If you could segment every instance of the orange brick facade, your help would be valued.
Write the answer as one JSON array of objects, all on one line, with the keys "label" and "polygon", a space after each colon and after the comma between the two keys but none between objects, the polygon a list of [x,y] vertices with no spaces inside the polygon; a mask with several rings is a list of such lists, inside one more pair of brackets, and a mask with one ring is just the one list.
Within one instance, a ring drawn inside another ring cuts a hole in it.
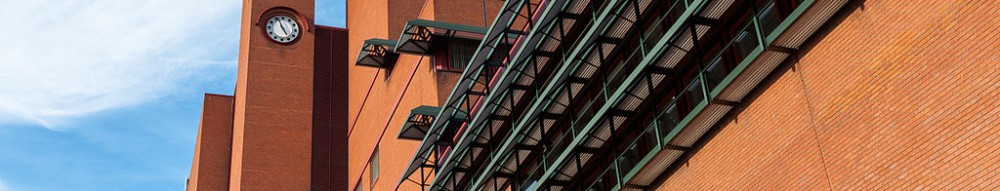
[{"label": "orange brick facade", "polygon": [[210,94],[206,94],[204,100],[203,115],[200,124],[191,171],[191,175],[187,183],[189,190],[226,190],[229,186],[229,175],[231,151],[233,107],[234,101],[232,96]]},{"label": "orange brick facade", "polygon": [[674,172],[662,175],[665,180],[657,190],[992,190],[1000,189],[1000,60],[1000,13],[997,1],[897,1],[869,0],[862,2],[853,2],[813,38],[813,43],[773,73],[770,80],[763,83],[727,121],[720,122],[713,135],[706,136],[697,150],[679,162]]}]

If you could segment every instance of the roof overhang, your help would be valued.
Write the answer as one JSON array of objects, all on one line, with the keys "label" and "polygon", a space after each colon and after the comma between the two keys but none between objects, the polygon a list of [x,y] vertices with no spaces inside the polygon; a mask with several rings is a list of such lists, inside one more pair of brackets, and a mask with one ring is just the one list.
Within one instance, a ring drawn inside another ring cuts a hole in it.
[{"label": "roof overhang", "polygon": [[462,38],[474,40],[481,40],[487,31],[485,28],[472,26],[418,19],[414,19],[407,22],[403,29],[402,33],[399,39],[399,43],[395,45],[395,50],[402,53],[418,54],[423,55],[429,55],[433,54],[433,41],[437,38],[445,37],[448,38]]},{"label": "roof overhang", "polygon": [[394,65],[399,54],[395,53],[395,49],[397,42],[395,41],[383,39],[372,38],[364,41],[356,61],[356,65],[380,68],[389,68]]}]

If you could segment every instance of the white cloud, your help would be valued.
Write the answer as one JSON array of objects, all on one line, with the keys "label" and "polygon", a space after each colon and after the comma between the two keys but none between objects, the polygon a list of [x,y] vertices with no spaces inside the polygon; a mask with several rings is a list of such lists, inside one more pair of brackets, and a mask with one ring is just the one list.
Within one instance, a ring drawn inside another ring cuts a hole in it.
[{"label": "white cloud", "polygon": [[0,191],[8,191],[10,190],[8,186],[4,183],[2,179],[0,179]]},{"label": "white cloud", "polygon": [[16,123],[29,124],[33,123],[52,128],[71,122],[76,118],[111,109],[131,106],[153,100],[177,87],[179,82],[196,71],[218,64],[235,64],[235,58],[219,58],[219,56],[236,50],[238,40],[240,0],[36,0],[24,1],[0,1],[0,46],[0,125]]}]

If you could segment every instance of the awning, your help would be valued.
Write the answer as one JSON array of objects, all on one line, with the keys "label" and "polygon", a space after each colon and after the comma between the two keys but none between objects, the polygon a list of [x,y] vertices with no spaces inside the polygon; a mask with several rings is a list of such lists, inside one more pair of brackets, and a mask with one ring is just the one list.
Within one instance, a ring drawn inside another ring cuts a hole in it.
[{"label": "awning", "polygon": [[440,108],[431,106],[419,106],[419,107],[412,109],[408,117],[406,122],[404,122],[403,126],[399,132],[398,139],[421,140],[425,137],[430,127],[433,122],[434,118],[440,110]]},{"label": "awning", "polygon": [[433,42],[436,38],[443,37],[451,37],[475,40],[481,40],[486,32],[486,28],[449,23],[426,20],[419,19],[415,19],[407,22],[399,39],[399,43],[395,45],[395,50],[402,53],[408,53],[425,55],[429,55],[433,54]]},{"label": "awning", "polygon": [[358,57],[356,61],[356,65],[380,68],[388,68],[393,65],[398,57],[398,54],[394,52],[397,42],[390,40],[373,38],[364,41]]}]

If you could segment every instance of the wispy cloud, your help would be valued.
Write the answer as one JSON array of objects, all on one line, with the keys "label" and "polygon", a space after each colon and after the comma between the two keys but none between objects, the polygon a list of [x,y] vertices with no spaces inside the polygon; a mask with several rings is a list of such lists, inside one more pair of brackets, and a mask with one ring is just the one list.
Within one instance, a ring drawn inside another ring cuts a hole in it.
[{"label": "wispy cloud", "polygon": [[237,49],[240,1],[236,0],[68,0],[32,0],[28,1],[0,1],[0,16],[4,21],[4,27],[0,30],[1,46],[0,57],[0,124],[34,124],[54,128],[80,117],[111,109],[131,106],[152,100],[176,87],[194,72],[215,65],[236,63],[232,58],[221,58],[217,55],[230,53]]},{"label": "wispy cloud", "polygon": [[8,191],[10,190],[6,184],[5,183],[3,179],[0,179],[0,191]]}]

